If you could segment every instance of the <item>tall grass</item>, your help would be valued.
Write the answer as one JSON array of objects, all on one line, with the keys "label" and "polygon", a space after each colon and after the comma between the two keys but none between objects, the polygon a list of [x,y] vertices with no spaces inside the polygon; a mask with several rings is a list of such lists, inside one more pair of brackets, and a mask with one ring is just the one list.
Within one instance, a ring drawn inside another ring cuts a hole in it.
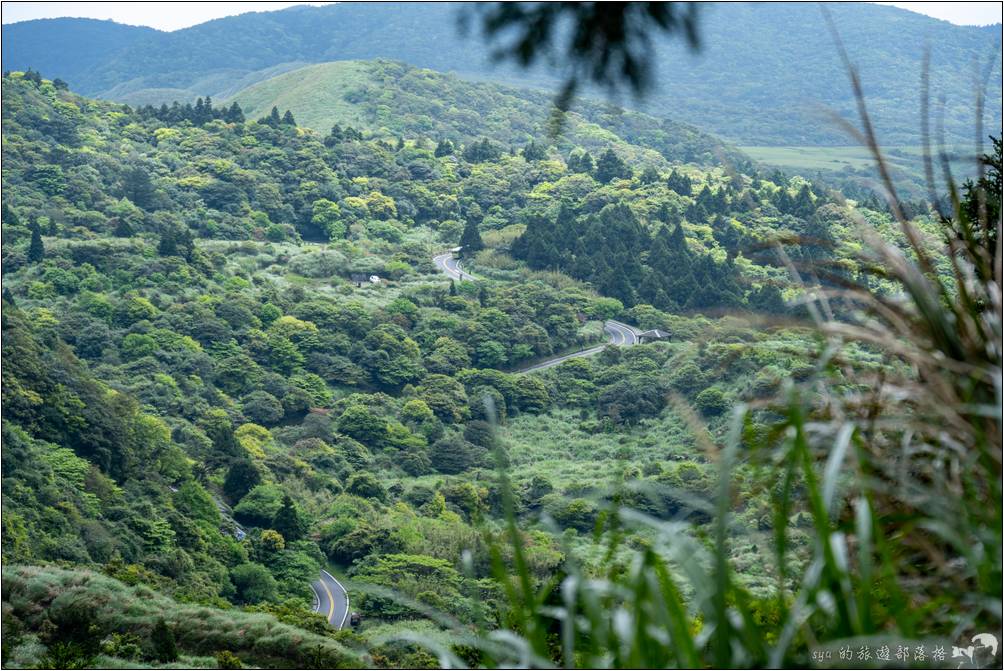
[{"label": "tall grass", "polygon": [[[814,375],[805,383],[787,383],[770,408],[778,418],[767,438],[748,431],[754,409],[736,406],[724,444],[707,446],[719,473],[711,532],[701,539],[683,520],[659,520],[612,503],[598,524],[597,541],[605,544],[608,561],[591,571],[578,564],[572,552],[562,574],[542,584],[534,581],[526,563],[506,472],[500,474],[506,512],[505,533],[512,550],[493,549],[494,575],[507,596],[501,626],[456,632],[465,655],[437,646],[441,665],[620,668],[805,666],[817,651],[851,645],[915,645],[935,641],[950,647],[980,631],[999,632],[1002,624],[1001,355],[1001,257],[985,247],[1000,222],[987,221],[985,199],[975,220],[965,206],[944,155],[939,160],[953,209],[939,214],[946,236],[933,247],[904,216],[865,105],[856,71],[847,63],[852,85],[859,99],[860,129],[852,130],[873,155],[906,247],[898,248],[861,228],[869,251],[860,261],[893,292],[846,284],[806,288],[807,307],[821,346]],[[755,598],[739,581],[730,556],[738,531],[733,522],[736,466],[751,463],[773,492],[773,557],[777,583],[772,598]],[[811,520],[812,544],[799,550],[792,541],[791,520],[796,513]],[[631,553],[631,562],[614,561],[632,529],[644,529],[650,541]],[[881,355],[881,365],[863,365],[850,351],[853,347]],[[951,258],[951,274],[936,273],[933,253]],[[934,161],[928,151],[928,173],[933,181]],[[986,192],[977,198],[1001,198]],[[839,665],[863,664],[845,659]]]}]

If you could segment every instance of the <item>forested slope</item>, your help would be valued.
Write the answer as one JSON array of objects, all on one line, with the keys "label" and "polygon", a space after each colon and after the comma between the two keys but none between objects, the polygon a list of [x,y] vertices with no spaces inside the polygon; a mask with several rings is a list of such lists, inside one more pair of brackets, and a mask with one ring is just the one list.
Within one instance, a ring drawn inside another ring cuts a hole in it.
[{"label": "forested slope", "polygon": [[[762,250],[785,240],[792,258],[830,263],[839,277],[856,277],[853,209],[839,196],[797,177],[738,172],[688,129],[628,115],[628,123],[571,116],[567,132],[551,143],[546,132],[547,102],[484,85],[465,111],[455,80],[384,63],[353,66],[368,101],[385,77],[417,80],[428,97],[455,101],[457,114],[437,115],[417,103],[368,116],[371,102],[356,102],[359,126],[316,130],[298,126],[292,112],[247,119],[238,104],[136,109],[80,97],[34,74],[3,77],[3,234],[4,580],[6,653],[16,649],[18,664],[40,664],[58,654],[84,664],[100,653],[136,662],[160,659],[154,640],[174,639],[189,663],[210,664],[224,651],[250,664],[268,663],[291,630],[272,638],[268,617],[248,620],[262,644],[216,651],[217,642],[194,643],[184,618],[85,621],[83,628],[59,628],[59,597],[44,617],[23,602],[41,584],[101,601],[108,593],[143,594],[103,578],[51,568],[56,563],[153,590],[219,622],[241,625],[245,609],[330,638],[312,661],[281,652],[288,665],[352,663],[355,653],[380,666],[434,666],[435,657],[390,635],[412,628],[451,645],[448,623],[500,625],[507,609],[504,584],[489,579],[505,499],[495,471],[500,459],[512,472],[521,549],[534,581],[544,583],[558,573],[569,551],[598,562],[590,532],[607,502],[626,500],[612,478],[653,487],[658,494],[626,499],[653,516],[707,520],[685,500],[710,493],[713,463],[671,397],[693,405],[718,437],[732,401],[767,397],[788,377],[808,374],[799,330],[754,327],[735,317],[758,311],[779,323],[797,313],[782,298],[793,295],[780,260]],[[753,540],[735,549],[746,582],[766,598],[773,586],[763,555],[770,526],[770,492],[749,480],[734,512]],[[667,340],[566,363],[538,375],[519,376],[510,371],[534,359],[600,342],[608,317],[669,332]],[[311,612],[310,582],[325,565],[348,576],[353,606],[365,622],[357,632],[334,634]],[[431,256],[460,242],[479,282],[450,283],[431,266]],[[889,239],[896,239],[885,213],[858,208]],[[485,105],[507,100],[515,112],[481,121]],[[112,635],[139,637],[135,647],[100,647]],[[546,532],[550,519],[567,531],[559,538]]]}]

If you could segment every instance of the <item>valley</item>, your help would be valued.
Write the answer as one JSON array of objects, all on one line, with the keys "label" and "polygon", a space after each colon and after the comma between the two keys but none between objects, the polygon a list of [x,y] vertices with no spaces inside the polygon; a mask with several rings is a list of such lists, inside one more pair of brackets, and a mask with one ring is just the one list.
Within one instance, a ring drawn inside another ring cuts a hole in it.
[{"label": "valley", "polygon": [[[950,68],[997,38],[884,6],[834,6],[835,22],[860,50],[880,93],[872,101],[892,171],[886,184],[866,149],[846,146],[795,108],[825,79],[829,103],[853,113],[853,97],[837,96],[833,62],[790,41],[817,26],[805,5],[709,7],[706,62],[664,77],[673,87],[622,107],[586,88],[567,110],[556,110],[553,72],[487,69],[488,51],[444,31],[444,18],[467,6],[342,3],[228,17],[171,33],[81,19],[4,24],[2,223],[2,552],[4,668],[804,668],[849,645],[952,646],[1000,627],[1000,415],[999,115],[988,104],[991,140],[978,167],[954,148],[935,202],[928,202],[913,116],[888,114],[913,89],[873,68],[890,58],[912,73],[917,55],[876,35],[938,35],[951,47],[937,59],[933,81],[952,84]],[[79,63],[40,49],[50,34],[71,36],[81,44]],[[953,142],[969,129],[955,100],[943,109]],[[785,95],[735,90],[771,74]],[[750,78],[722,79],[711,66],[724,59]],[[781,46],[801,56],[803,73],[778,63]],[[659,43],[659,63],[694,55]]]}]

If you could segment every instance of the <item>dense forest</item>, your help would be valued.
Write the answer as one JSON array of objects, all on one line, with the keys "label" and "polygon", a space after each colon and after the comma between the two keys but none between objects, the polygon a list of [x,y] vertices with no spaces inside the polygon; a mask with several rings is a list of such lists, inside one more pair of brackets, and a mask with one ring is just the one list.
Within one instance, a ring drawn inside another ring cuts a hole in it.
[{"label": "dense forest", "polygon": [[[551,136],[549,100],[382,61],[351,66],[351,76],[364,77],[340,124],[321,130],[306,127],[278,100],[266,109],[208,99],[137,107],[85,98],[32,70],[3,76],[3,664],[12,667],[136,665],[431,668],[450,658],[469,664],[504,664],[510,657],[469,643],[474,632],[512,627],[549,663],[561,662],[555,631],[535,630],[527,602],[555,605],[554,581],[578,570],[620,581],[651,561],[662,532],[617,526],[616,506],[684,529],[679,542],[707,549],[716,530],[712,505],[733,427],[728,410],[736,403],[750,404],[740,434],[749,446],[764,445],[779,432],[775,394],[817,374],[851,377],[853,369],[903,372],[874,347],[851,343],[830,363],[816,364],[817,340],[791,269],[818,272],[813,281],[832,289],[852,280],[892,296],[895,281],[860,259],[859,225],[870,224],[877,244],[915,254],[885,206],[859,204],[805,178],[764,170],[690,127],[591,107],[568,114],[562,134]],[[816,507],[799,501],[778,516],[779,484],[753,459],[735,465],[731,557],[736,588],[728,593],[759,625],[781,619],[777,575],[792,577],[813,562]],[[666,334],[657,342],[614,348],[529,375],[519,371],[529,363],[605,342],[602,325],[609,318]],[[359,626],[336,632],[312,608],[311,582],[323,567],[345,578]],[[432,264],[433,255],[458,245],[471,280],[451,281]],[[936,246],[943,221],[927,210],[913,218],[924,248]],[[392,106],[373,98],[373,88],[390,80],[411,94]],[[779,535],[794,551],[781,566],[770,551]],[[951,258],[938,257],[929,277],[951,277]],[[898,594],[883,593],[876,608],[887,613]],[[450,114],[438,114],[431,100],[450,101]],[[802,640],[789,659],[807,660]],[[815,487],[792,476],[783,487]]]}]

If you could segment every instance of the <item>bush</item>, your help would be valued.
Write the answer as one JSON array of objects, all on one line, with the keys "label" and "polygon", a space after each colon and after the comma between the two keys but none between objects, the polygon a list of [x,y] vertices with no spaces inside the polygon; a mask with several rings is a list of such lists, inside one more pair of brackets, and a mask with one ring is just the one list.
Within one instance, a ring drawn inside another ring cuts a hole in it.
[{"label": "bush", "polygon": [[238,601],[247,604],[253,604],[265,601],[274,601],[277,595],[277,583],[272,575],[264,565],[248,562],[234,567],[230,573],[231,580],[236,588]]},{"label": "bush", "polygon": [[256,391],[249,394],[242,399],[243,412],[248,419],[255,424],[266,425],[274,424],[283,418],[285,411],[282,403],[274,396],[264,391]]},{"label": "bush", "polygon": [[372,473],[362,472],[351,476],[346,486],[346,491],[351,494],[365,498],[383,501],[386,499],[386,492],[382,485]]},{"label": "bush", "polygon": [[695,399],[696,404],[703,414],[710,417],[719,415],[728,410],[730,406],[730,402],[723,391],[715,385],[706,389],[699,393]]},{"label": "bush", "polygon": [[234,513],[238,520],[252,526],[263,527],[270,527],[276,515],[282,506],[284,496],[283,492],[278,486],[271,484],[263,484],[255,487],[246,495],[234,509]]}]

